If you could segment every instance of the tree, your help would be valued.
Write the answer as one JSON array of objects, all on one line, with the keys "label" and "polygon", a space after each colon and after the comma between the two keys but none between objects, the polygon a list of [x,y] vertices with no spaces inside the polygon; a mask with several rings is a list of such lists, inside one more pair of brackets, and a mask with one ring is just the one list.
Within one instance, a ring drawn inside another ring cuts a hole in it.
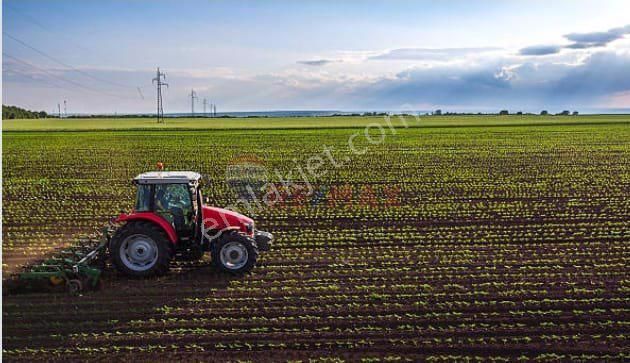
[{"label": "tree", "polygon": [[442,110],[440,109],[438,109],[434,111],[434,115],[440,116],[441,114],[442,116]]},{"label": "tree", "polygon": [[518,115],[523,115],[523,112],[522,111],[518,111],[517,114]]},{"label": "tree", "polygon": [[2,105],[2,119],[33,119],[47,116],[44,111],[39,112],[35,112],[24,109],[14,106],[10,106]]},{"label": "tree", "polygon": [[578,111],[575,111],[571,114],[574,116],[578,116],[579,112],[578,114]]},{"label": "tree", "polygon": [[509,114],[508,110],[501,110],[499,113],[499,115],[509,115]]},{"label": "tree", "polygon": [[548,111],[546,110],[542,110],[540,114],[540,115],[544,116],[548,115]]},{"label": "tree", "polygon": [[565,110],[560,113],[557,115],[567,116],[571,113],[569,112],[571,111]]}]

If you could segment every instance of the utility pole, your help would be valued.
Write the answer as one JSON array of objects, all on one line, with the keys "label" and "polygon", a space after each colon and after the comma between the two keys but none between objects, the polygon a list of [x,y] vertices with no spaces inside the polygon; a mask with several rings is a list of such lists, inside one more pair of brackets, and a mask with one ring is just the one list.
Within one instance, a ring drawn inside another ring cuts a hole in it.
[{"label": "utility pole", "polygon": [[67,102],[68,101],[64,100],[64,117],[66,118],[68,117],[67,112]]},{"label": "utility pole", "polygon": [[61,116],[61,112],[60,103],[58,103],[58,117],[59,119],[63,118]]},{"label": "utility pole", "polygon": [[197,93],[193,90],[195,89],[191,89],[190,98],[191,96],[191,115],[193,118],[195,114],[194,107],[195,99],[197,99]]},{"label": "utility pole", "polygon": [[213,104],[213,117],[216,117],[216,104]]},{"label": "utility pole", "polygon": [[162,87],[165,86],[168,88],[168,84],[163,82],[166,78],[166,74],[160,71],[159,66],[156,73],[156,77],[152,79],[152,82],[156,84],[157,90],[157,107],[156,118],[158,123],[164,123],[163,107],[162,92]]},{"label": "utility pole", "polygon": [[203,100],[203,112],[204,116],[206,116],[206,112],[207,100],[205,97]]}]

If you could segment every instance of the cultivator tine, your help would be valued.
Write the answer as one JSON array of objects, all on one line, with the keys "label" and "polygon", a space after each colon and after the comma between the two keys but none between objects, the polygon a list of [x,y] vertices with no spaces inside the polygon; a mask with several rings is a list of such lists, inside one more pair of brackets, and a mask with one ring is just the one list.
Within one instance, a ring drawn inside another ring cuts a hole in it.
[{"label": "cultivator tine", "polygon": [[46,290],[53,290],[59,287],[64,287],[70,294],[77,294],[87,288],[93,289],[98,287],[106,258],[106,252],[109,234],[105,233],[101,239],[96,239],[84,236],[78,239],[75,245],[58,251],[56,255],[31,266],[26,266],[23,271],[14,276],[9,282],[11,292],[24,290],[29,291],[45,289]]}]

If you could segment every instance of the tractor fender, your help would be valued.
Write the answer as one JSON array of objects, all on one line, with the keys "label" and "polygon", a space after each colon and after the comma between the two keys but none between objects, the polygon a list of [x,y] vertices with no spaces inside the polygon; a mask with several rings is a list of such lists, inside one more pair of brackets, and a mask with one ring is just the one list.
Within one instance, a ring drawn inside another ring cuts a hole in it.
[{"label": "tractor fender", "polygon": [[165,219],[160,216],[150,212],[139,212],[135,213],[127,214],[122,214],[114,220],[115,223],[128,222],[140,220],[148,221],[158,226],[165,232],[171,243],[176,244],[178,240],[176,231],[172,225]]}]

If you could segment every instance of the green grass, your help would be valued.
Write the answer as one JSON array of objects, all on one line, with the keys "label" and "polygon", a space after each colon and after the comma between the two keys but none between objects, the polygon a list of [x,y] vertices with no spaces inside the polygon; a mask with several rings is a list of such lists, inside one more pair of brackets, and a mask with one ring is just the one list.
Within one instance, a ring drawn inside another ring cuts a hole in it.
[{"label": "green grass", "polygon": [[[27,119],[3,120],[2,131],[78,131],[101,130],[201,130],[224,129],[294,129],[317,128],[348,128],[363,127],[376,122],[385,125],[384,117],[288,117],[284,118],[175,118],[167,119],[164,124],[159,124],[152,118],[97,118],[75,119]],[[556,125],[630,123],[630,115],[596,115],[574,116],[484,116],[445,116],[433,117],[429,116],[407,117],[406,121],[410,127],[443,127],[476,126],[535,125],[552,124]],[[394,126],[403,126],[398,117],[392,117],[391,121]]]}]

